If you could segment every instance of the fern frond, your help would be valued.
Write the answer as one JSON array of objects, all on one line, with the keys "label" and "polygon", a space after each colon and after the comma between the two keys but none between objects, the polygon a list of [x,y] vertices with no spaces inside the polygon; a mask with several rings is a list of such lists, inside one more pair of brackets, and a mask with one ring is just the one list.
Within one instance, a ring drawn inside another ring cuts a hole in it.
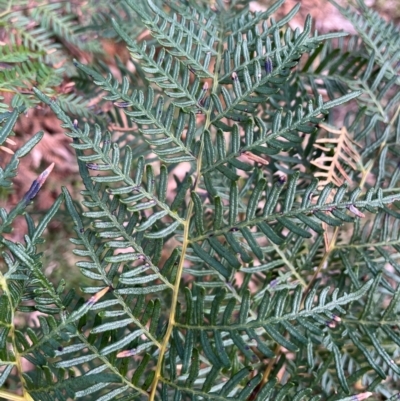
[{"label": "fern frond", "polygon": [[[177,328],[185,331],[184,340],[176,336],[178,332],[174,334],[176,349],[173,354],[176,359],[170,361],[170,363],[182,364],[182,376],[171,377],[169,381],[175,380],[178,386],[181,381],[180,390],[188,394],[195,393],[205,397],[208,390],[212,394],[223,396],[238,394],[245,389],[248,383],[248,379],[243,382],[237,382],[235,387],[228,386],[229,381],[222,386],[212,387],[217,378],[217,373],[223,374],[223,370],[231,368],[235,359],[231,356],[243,354],[248,359],[257,363],[259,358],[271,358],[274,354],[270,347],[275,341],[281,344],[286,348],[293,352],[309,344],[307,337],[312,333],[313,342],[317,342],[317,337],[330,336],[326,329],[326,322],[332,318],[332,309],[326,304],[327,310],[323,307],[328,289],[323,290],[320,294],[319,306],[314,309],[311,305],[316,292],[311,292],[305,303],[305,310],[299,310],[301,301],[301,288],[297,287],[290,297],[287,290],[276,291],[272,297],[267,289],[257,307],[257,315],[250,318],[249,311],[256,309],[251,307],[251,299],[248,291],[244,292],[243,297],[240,303],[232,297],[225,298],[227,291],[221,291],[212,297],[205,298],[205,288],[195,286],[193,295],[188,293],[187,304],[187,311],[181,311],[183,322],[177,324]],[[202,360],[203,364],[209,365],[212,369],[203,369],[203,375],[199,372],[201,377],[209,372],[213,377],[205,376],[204,385],[202,380],[197,380],[198,390],[190,381],[191,370],[196,362],[195,349],[191,349],[196,342],[201,342],[204,353]],[[331,307],[341,309],[340,303],[346,304],[351,299],[357,299],[360,293],[349,294],[341,299],[334,293]],[[282,326],[289,332],[290,336],[285,338],[279,334]],[[291,322],[290,313],[298,317],[297,323]],[[367,283],[364,291],[370,287],[371,283]],[[236,375],[229,380],[239,379]],[[254,386],[259,382],[260,378],[256,379]],[[289,311],[286,316],[284,311]]]},{"label": "fern frond", "polygon": [[397,27],[391,22],[387,22],[376,12],[367,7],[362,0],[357,0],[357,4],[362,11],[361,15],[354,11],[349,7],[345,9],[332,0],[330,0],[339,10],[353,25],[362,39],[369,53],[376,61],[382,69],[381,74],[386,76],[389,80],[393,79],[400,85],[400,79],[397,77],[400,70],[399,61],[400,63],[399,45],[400,33]]},{"label": "fern frond", "polygon": [[[0,332],[2,358],[1,362],[0,379],[1,383],[5,382],[14,369],[16,369],[19,381],[23,388],[23,395],[24,399],[32,400],[27,387],[26,377],[22,373],[22,350],[28,343],[25,335],[16,330],[15,321],[15,312],[30,312],[35,309],[30,303],[33,299],[36,303],[36,310],[53,314],[60,313],[64,306],[59,295],[47,278],[42,272],[36,247],[42,242],[41,236],[49,223],[61,205],[62,195],[56,201],[36,227],[29,215],[26,216],[30,234],[25,237],[26,245],[18,244],[6,239],[1,235],[0,244],[7,249],[3,253],[5,265],[9,270],[0,272],[0,284],[2,291],[1,301],[2,317]],[[0,210],[2,222],[0,229],[1,233],[7,232],[7,228],[11,225],[16,216],[26,208],[27,204],[25,198],[12,210],[7,214],[4,208]],[[32,329],[30,331],[31,339],[37,340]],[[25,144],[25,152],[28,152],[28,144]],[[11,393],[9,398],[14,399]],[[3,313],[7,310],[7,314]]]},{"label": "fern frond", "polygon": [[20,87],[30,86],[31,89],[32,83],[35,82],[45,88],[58,85],[62,79],[57,71],[39,62],[32,62],[28,61],[14,66],[9,69],[4,69],[0,74],[0,87],[7,89],[15,90]]},{"label": "fern frond", "polygon": [[13,31],[10,36],[10,41],[12,45],[16,45],[20,41],[22,41],[22,45],[35,51],[41,56],[39,60],[51,63],[54,53],[61,47],[53,39],[51,34],[45,28],[35,25],[35,28],[29,28],[31,25],[31,19],[25,16],[21,12],[16,12],[9,16],[14,19]]},{"label": "fern frond", "polygon": [[[163,110],[164,100],[161,96],[155,104],[154,92],[149,86],[147,100],[142,91],[134,91],[130,94],[129,81],[125,78],[120,88],[118,81],[113,81],[111,76],[104,78],[95,71],[83,65],[77,64],[78,67],[94,78],[95,84],[111,94],[104,98],[115,102],[116,107],[121,107],[124,111],[141,129],[147,143],[149,143],[161,160],[167,163],[175,163],[194,160],[192,149],[192,142],[195,132],[195,122],[193,113],[188,114],[182,111],[179,112],[178,125],[181,128],[175,133],[172,128],[175,111],[172,105],[166,110]],[[133,110],[126,110],[132,106]]]},{"label": "fern frond", "polygon": [[[301,139],[295,132],[313,133],[316,130],[315,126],[321,122],[323,118],[322,116],[327,113],[329,109],[335,106],[358,96],[361,92],[353,92],[338,99],[325,103],[323,102],[321,97],[318,98],[318,107],[314,109],[313,105],[309,103],[307,112],[304,112],[302,107],[298,108],[295,113],[289,112],[284,116],[279,111],[274,114],[270,133],[265,122],[256,117],[254,121],[250,120],[246,123],[245,128],[244,144],[242,146],[238,133],[238,129],[233,126],[231,149],[227,154],[226,149],[220,149],[217,156],[211,149],[212,144],[209,144],[206,155],[206,161],[203,168],[202,173],[207,174],[212,171],[218,170],[224,174],[228,174],[224,164],[232,165],[233,167],[246,169],[246,166],[236,159],[244,152],[252,152],[259,156],[276,154],[281,150],[285,149],[296,148]],[[232,174],[226,176],[232,179]],[[255,125],[257,125],[258,131],[255,130]],[[281,137],[285,141],[279,140]]]},{"label": "fern frond", "polygon": [[[167,4],[160,1],[101,1],[84,5],[82,10],[100,10],[88,26],[89,17],[73,13],[75,5],[46,4],[39,10],[10,10],[3,16],[6,25],[10,14],[19,20],[13,34],[25,27],[27,38],[10,44],[20,50],[8,71],[14,105],[33,103],[29,96],[22,100],[24,88],[32,88],[36,97],[58,117],[71,143],[84,187],[78,199],[66,188],[37,223],[26,211],[53,165],[39,176],[15,208],[1,209],[0,242],[6,272],[1,271],[0,338],[0,383],[20,383],[25,399],[41,400],[225,400],[361,401],[372,396],[392,398],[400,375],[398,323],[400,256],[399,167],[400,111],[396,89],[398,77],[390,76],[390,60],[380,64],[382,53],[370,57],[359,37],[344,41],[342,33],[311,36],[311,19],[306,19],[303,31],[284,28],[299,10],[299,4],[278,22],[270,16],[284,3],[280,0],[262,13],[252,13],[244,0],[233,1],[228,8],[221,0],[210,3],[187,0]],[[41,252],[44,231],[63,203],[66,207],[62,217],[73,225],[72,253],[83,282],[78,293],[48,279]],[[92,67],[77,62],[76,91],[56,96],[59,74],[45,72],[58,62],[66,62],[63,74],[75,74],[68,64],[71,49],[96,49],[80,39],[90,38],[96,29],[114,39],[116,34],[127,43],[133,60],[93,61]],[[324,119],[340,118],[329,110],[357,98],[340,124],[348,128],[337,131],[326,125],[330,138],[317,137],[316,131]],[[39,133],[11,157],[11,164],[1,171],[0,181],[7,187],[20,159],[42,137]],[[0,144],[10,135],[20,109],[0,114]],[[6,236],[20,214],[26,214],[27,233],[19,243]],[[37,323],[16,328],[13,315],[38,311]],[[25,49],[36,50],[39,57],[23,56]],[[310,56],[301,69],[296,67],[305,53]],[[23,372],[23,360],[31,363],[34,369]],[[324,168],[321,183],[314,177]]]},{"label": "fern frond", "polygon": [[[91,16],[91,21],[87,26],[87,30],[96,32],[102,37],[110,39],[121,40],[120,37],[113,27],[112,21],[116,20],[121,29],[125,32],[132,38],[136,38],[142,33],[145,28],[144,24],[137,18],[135,18],[135,12],[125,2],[115,1],[110,2],[95,4],[87,3],[87,15]],[[135,20],[135,24],[131,24],[133,20]]]},{"label": "fern frond", "polygon": [[[9,163],[3,168],[0,167],[0,187],[11,187],[11,179],[16,176],[18,164],[19,164],[19,158],[23,157],[39,142],[43,135],[40,131],[19,149],[15,151]],[[24,111],[24,107],[19,107],[10,112],[5,112],[0,115],[0,119],[3,124],[0,130],[0,144],[3,144],[11,133],[19,114]],[[3,224],[7,220],[5,211],[3,208],[1,219],[3,220]]]},{"label": "fern frond", "polygon": [[2,46],[0,49],[0,62],[5,63],[14,63],[27,61],[31,59],[38,58],[40,54],[35,51],[33,51],[26,47],[22,46],[14,46],[10,47],[6,46]]},{"label": "fern frond", "polygon": [[57,102],[62,109],[66,112],[77,117],[95,118],[96,114],[90,110],[89,106],[90,100],[74,93],[70,93],[72,94],[57,96]]},{"label": "fern frond", "polygon": [[[342,42],[340,48],[333,48],[329,42],[314,51],[312,55],[303,68],[299,77],[305,81],[301,85],[306,88],[310,87],[314,94],[324,90],[332,100],[338,94],[346,93],[349,89],[362,91],[361,95],[357,100],[361,107],[367,106],[366,112],[372,115],[377,114],[386,124],[395,112],[399,97],[396,90],[399,84],[398,79],[392,76],[388,78],[386,73],[389,63],[384,64],[381,68],[375,53],[371,53],[367,58],[364,53],[359,38],[354,37],[346,44]],[[323,64],[315,63],[319,56],[325,59]],[[386,95],[393,92],[393,98],[389,100]]]},{"label": "fern frond", "polygon": [[[332,183],[337,186],[342,186],[346,181],[349,185],[353,182],[349,175],[346,173],[346,168],[350,167],[351,171],[358,171],[361,158],[355,146],[355,144],[344,126],[341,131],[320,123],[320,127],[324,128],[328,133],[339,136],[331,138],[323,138],[317,139],[314,143],[314,148],[321,150],[323,154],[311,162],[314,165],[323,171],[315,173],[315,177],[324,179],[318,183],[322,186]],[[333,152],[333,156],[329,155]]]},{"label": "fern frond", "polygon": [[31,14],[32,19],[35,21],[48,32],[50,32],[60,39],[76,46],[83,51],[87,51],[100,53],[101,49],[97,41],[90,41],[83,39],[81,34],[82,28],[77,24],[75,20],[78,17],[66,11],[64,3],[55,3],[53,4],[48,4],[34,9]]},{"label": "fern frond", "polygon": [[[283,245],[287,241],[283,232],[288,231],[298,236],[310,238],[309,228],[320,234],[324,231],[321,226],[321,222],[336,227],[346,222],[352,222],[353,218],[343,212],[347,209],[356,216],[361,216],[360,208],[367,207],[368,211],[375,212],[370,206],[391,203],[397,198],[390,195],[385,201],[378,193],[375,202],[373,198],[373,191],[369,192],[365,201],[357,200],[358,190],[349,194],[349,200],[344,200],[346,186],[339,187],[332,201],[327,201],[332,190],[331,186],[327,185],[313,205],[310,196],[316,188],[317,182],[307,188],[301,206],[294,203],[296,196],[296,177],[291,177],[282,200],[279,195],[284,188],[279,183],[272,188],[267,188],[265,180],[261,178],[255,184],[246,209],[237,204],[239,190],[236,182],[232,183],[228,206],[229,215],[223,212],[223,205],[218,196],[215,200],[215,208],[220,212],[215,217],[214,227],[204,227],[203,220],[204,210],[196,199],[194,208],[195,214],[196,229],[190,239],[191,245],[199,266],[209,266],[228,280],[236,269],[240,269],[241,263],[236,255],[240,255],[247,262],[253,259],[243,250],[249,247],[259,260],[263,260],[263,252],[259,245],[260,241],[269,244]],[[256,215],[256,209],[263,204],[262,212]],[[225,237],[225,241],[221,243],[216,239],[220,236]],[[236,216],[244,215],[243,220],[236,220]],[[295,276],[299,279],[298,273],[294,272]],[[227,220],[228,224],[222,222]]]},{"label": "fern frond", "polygon": [[[140,47],[126,35],[121,29],[114,20],[113,25],[116,30],[128,45],[133,58],[141,61],[141,68],[147,73],[146,77],[148,81],[153,82],[162,89],[165,89],[165,94],[171,98],[179,100],[174,100],[173,104],[181,108],[185,107],[187,108],[196,105],[202,110],[200,103],[207,89],[203,89],[199,96],[197,95],[199,84],[198,79],[195,83],[190,83],[190,70],[184,67],[182,63],[178,59],[165,54],[164,48],[158,55],[155,61],[156,51],[155,46],[151,46],[149,55],[146,50],[146,41]],[[150,73],[154,76],[149,76]]]},{"label": "fern frond", "polygon": [[[127,4],[141,16],[142,20],[160,45],[172,55],[180,59],[184,65],[193,69],[198,77],[207,78],[212,78],[212,75],[208,68],[211,60],[211,55],[216,53],[214,49],[217,37],[216,27],[212,24],[213,18],[210,18],[210,11],[206,15],[198,15],[195,11],[188,19],[188,26],[185,16],[181,19],[175,14],[171,17],[150,0],[147,2],[150,9],[155,14],[154,18],[138,4],[132,1],[127,1]],[[204,27],[197,27],[193,21],[205,20]],[[185,37],[185,43],[182,41]]]}]

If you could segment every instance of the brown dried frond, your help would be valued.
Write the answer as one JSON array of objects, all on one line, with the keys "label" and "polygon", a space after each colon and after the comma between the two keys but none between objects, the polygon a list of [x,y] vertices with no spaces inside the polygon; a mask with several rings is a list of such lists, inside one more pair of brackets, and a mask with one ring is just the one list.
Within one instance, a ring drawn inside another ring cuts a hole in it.
[{"label": "brown dried frond", "polygon": [[360,146],[354,142],[347,131],[346,127],[343,127],[339,130],[324,124],[320,124],[319,126],[335,136],[333,137],[327,137],[318,139],[314,145],[314,147],[323,151],[324,153],[320,157],[310,162],[321,170],[321,171],[315,173],[315,176],[320,179],[320,187],[325,186],[329,183],[332,183],[337,186],[340,186],[346,182],[351,185],[353,182],[345,169],[349,167],[354,171],[358,171],[358,166],[361,162],[361,157],[358,152],[355,145]]},{"label": "brown dried frond", "polygon": [[[347,182],[350,186],[354,183],[346,170],[351,169],[356,172],[361,161],[361,157],[356,148],[357,144],[353,141],[345,126],[339,130],[325,124],[318,125],[333,135],[329,137],[320,138],[315,142],[314,147],[324,152],[321,156],[310,162],[320,170],[313,175],[320,180],[319,185],[319,189],[321,189],[331,182],[336,186],[340,186]],[[325,222],[323,223],[325,248],[328,250],[330,246],[329,230]],[[331,203],[337,190],[333,189],[326,202]],[[354,213],[360,217],[362,213],[355,209]]]}]

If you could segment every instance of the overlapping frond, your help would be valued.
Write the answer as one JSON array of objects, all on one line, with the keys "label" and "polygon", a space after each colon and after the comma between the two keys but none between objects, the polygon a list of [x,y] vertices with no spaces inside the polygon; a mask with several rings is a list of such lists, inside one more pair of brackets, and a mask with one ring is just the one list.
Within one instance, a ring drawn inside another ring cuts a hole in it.
[{"label": "overlapping frond", "polygon": [[[205,78],[212,78],[212,74],[209,69],[212,54],[216,54],[214,50],[217,36],[216,27],[213,23],[215,16],[211,19],[203,14],[198,15],[197,11],[193,10],[193,14],[178,17],[176,13],[171,17],[155,4],[151,1],[147,2],[148,6],[155,15],[151,15],[138,3],[131,1],[127,1],[130,7],[140,14],[143,21],[159,44],[171,55],[178,58],[186,67],[190,67],[198,77]],[[205,21],[199,24],[197,21]]]},{"label": "overlapping frond", "polygon": [[[189,239],[199,268],[209,266],[228,280],[235,271],[240,271],[243,262],[248,263],[256,256],[262,262],[264,258],[261,243],[265,247],[273,245],[283,245],[290,234],[306,238],[311,238],[312,234],[309,230],[321,235],[325,231],[320,223],[325,223],[330,226],[337,227],[347,222],[353,222],[356,216],[363,216],[360,210],[366,208],[369,212],[376,213],[385,204],[391,204],[398,196],[383,197],[382,192],[374,194],[373,190],[369,191],[364,200],[358,199],[359,189],[346,194],[346,185],[339,187],[332,199],[330,196],[333,189],[331,185],[326,185],[320,195],[313,200],[312,196],[318,185],[317,181],[301,192],[302,200],[301,204],[296,201],[300,194],[296,190],[296,178],[294,174],[290,179],[286,187],[279,183],[269,188],[264,178],[260,178],[254,182],[247,206],[238,202],[240,189],[237,182],[232,182],[229,196],[225,205],[220,197],[216,197],[213,204],[215,216],[211,226],[205,226],[203,219],[204,209],[197,195],[192,193],[192,198],[194,202],[195,222],[195,229]],[[243,216],[240,220],[237,216]]]},{"label": "overlapping frond", "polygon": [[132,55],[136,60],[140,60],[142,69],[146,72],[146,77],[148,81],[154,83],[161,88],[165,90],[165,94],[169,97],[175,99],[174,104],[179,107],[190,107],[200,103],[204,95],[204,88],[198,97],[199,80],[190,84],[190,70],[183,65],[179,59],[165,53],[163,48],[157,56],[154,44],[148,52],[146,47],[146,42],[142,43],[140,46],[131,39],[125,33],[115,21],[114,26],[116,30],[128,45]]},{"label": "overlapping frond", "polygon": [[[336,315],[342,306],[357,299],[368,290],[372,282],[368,282],[361,291],[339,297],[337,292],[333,292],[331,302],[328,301],[329,287],[319,292],[319,301],[314,300],[317,293],[315,288],[302,303],[302,290],[300,286],[295,288],[290,292],[286,289],[276,291],[271,295],[270,288],[266,287],[256,306],[252,304],[252,298],[249,291],[245,289],[238,300],[230,291],[214,289],[212,296],[205,296],[206,288],[199,286],[194,287],[192,292],[186,294],[186,310],[180,310],[180,321],[176,324],[173,347],[170,352],[175,357],[169,361],[170,381],[182,382],[181,392],[198,393],[205,397],[207,393],[232,396],[246,392],[246,388],[249,384],[249,378],[242,375],[242,384],[238,381],[235,387],[228,386],[228,382],[221,386],[219,376],[237,364],[242,365],[241,354],[254,365],[264,358],[274,358],[273,346],[278,343],[293,353],[315,344],[325,342],[330,336],[330,330],[327,331],[327,322],[338,319]],[[252,389],[251,393],[260,381],[261,376],[250,381]],[[190,380],[193,370],[201,374],[197,381]],[[201,362],[211,367],[200,371],[198,366],[192,366]],[[180,375],[171,367],[172,363],[182,367]],[[201,354],[194,346],[200,343],[202,350]],[[184,389],[189,382],[193,384],[190,389]],[[285,330],[288,335],[281,335]]]},{"label": "overlapping frond", "polygon": [[77,16],[72,13],[68,13],[64,3],[57,3],[49,4],[34,8],[31,15],[32,19],[39,25],[43,27],[47,32],[52,34],[69,44],[71,44],[83,51],[95,52],[102,53],[102,50],[97,41],[86,40],[82,38],[82,27],[77,24]]},{"label": "overlapping frond", "polygon": [[[324,89],[330,98],[336,97],[338,93],[345,93],[349,89],[362,91],[362,95],[357,100],[361,107],[366,107],[366,113],[376,116],[381,120],[387,123],[395,112],[399,97],[397,88],[399,84],[397,74],[388,78],[386,71],[390,64],[387,62],[382,66],[378,64],[379,59],[374,52],[366,56],[361,45],[359,38],[355,37],[353,39],[341,45],[339,49],[335,48],[328,42],[313,52],[311,57],[302,69],[301,79],[306,79],[303,85],[309,86],[315,94]],[[318,63],[314,61],[321,55],[324,59],[324,63]],[[389,100],[387,95],[394,93]]]},{"label": "overlapping frond", "polygon": [[[65,187],[51,209],[37,223],[26,214],[28,231],[22,244],[0,236],[7,273],[0,275],[3,321],[0,325],[0,383],[5,383],[16,370],[26,399],[42,400],[256,400],[363,401],[387,379],[387,397],[396,394],[393,385],[400,375],[398,322],[399,288],[399,176],[397,143],[400,136],[397,75],[390,76],[395,58],[392,28],[385,30],[389,50],[383,51],[381,39],[368,39],[375,52],[367,55],[358,38],[335,50],[332,37],[344,45],[343,33],[311,36],[311,19],[306,20],[303,31],[283,29],[299,10],[298,5],[278,22],[271,16],[284,2],[280,0],[261,13],[251,13],[244,1],[233,2],[229,9],[219,0],[211,6],[190,0],[169,4],[127,0],[105,16],[103,7],[86,32],[95,27],[112,38],[117,34],[128,46],[133,62],[116,61],[114,68],[89,66],[76,61],[78,90],[92,91],[107,113],[99,124],[87,98],[71,92],[52,99],[56,78],[43,72],[60,60],[50,52],[63,49],[65,43],[87,51],[97,50],[81,37],[74,15],[58,2],[25,14],[14,28],[18,35],[32,17],[37,23],[25,31],[14,55],[6,48],[0,54],[17,72],[12,76],[10,67],[2,72],[19,105],[22,73],[30,86],[36,80],[35,96],[55,113],[72,142],[84,187],[78,202]],[[71,240],[76,265],[85,281],[78,292],[65,290],[64,281],[55,287],[45,275],[39,249],[43,233],[62,203],[76,231]],[[320,138],[315,132],[334,107],[355,99],[361,110],[347,113],[341,132],[328,130],[335,138]],[[9,232],[16,216],[24,213],[54,165],[38,176],[15,210],[0,209],[1,233]],[[41,139],[39,133],[13,155],[10,164],[0,171],[0,185],[9,186],[19,160]],[[1,114],[0,146],[10,134],[22,107]],[[29,328],[16,329],[13,315],[17,313],[40,312],[37,322]],[[28,360],[36,369],[22,374],[22,360]],[[301,69],[295,70],[301,56],[311,54]],[[316,167],[324,170],[318,183]],[[326,231],[334,233],[324,243]]]},{"label": "overlapping frond", "polygon": [[[13,374],[17,373],[19,382],[23,384],[24,380],[21,368],[22,358],[20,354],[21,344],[19,340],[22,337],[26,343],[24,335],[19,336],[16,327],[15,315],[17,311],[22,312],[29,312],[33,309],[58,314],[64,307],[54,287],[43,273],[40,256],[36,246],[42,242],[42,234],[62,203],[63,197],[59,197],[36,226],[30,216],[26,215],[28,230],[24,245],[7,239],[4,235],[10,232],[17,216],[26,213],[26,208],[39,191],[52,167],[51,166],[36,179],[29,190],[17,204],[8,210],[2,207],[0,211],[0,243],[4,264],[0,276],[1,299],[0,340],[1,359],[0,366],[0,383],[4,384]],[[0,169],[0,187],[6,188],[11,185],[10,180],[16,175],[19,159],[29,153],[42,137],[44,133],[38,133],[14,153],[10,161],[5,167]],[[19,114],[25,110],[22,106],[10,112],[3,113],[0,118],[3,123],[0,132],[0,143],[4,142],[11,133]],[[38,306],[34,309],[30,303],[34,299]],[[22,392],[28,397],[26,388]]]},{"label": "overlapping frond", "polygon": [[349,7],[345,9],[332,0],[330,0],[353,25],[357,31],[368,51],[370,56],[374,58],[381,68],[380,75],[384,75],[390,80],[395,80],[399,85],[400,81],[398,75],[400,68],[399,64],[400,60],[399,47],[400,31],[393,22],[388,22],[375,11],[371,10],[362,0],[357,0],[357,4],[360,9],[361,14],[355,11]]},{"label": "overlapping frond", "polygon": [[297,148],[302,139],[298,132],[309,133],[313,133],[317,124],[322,121],[328,110],[336,105],[353,98],[360,94],[355,92],[324,104],[321,97],[318,98],[318,106],[315,110],[311,102],[306,113],[301,106],[294,113],[290,112],[283,116],[281,112],[278,111],[274,113],[273,120],[269,131],[268,126],[263,120],[256,118],[247,122],[244,128],[245,132],[243,139],[239,137],[238,128],[235,124],[232,130],[230,149],[226,150],[225,141],[218,141],[216,146],[217,152],[213,151],[211,142],[206,150],[202,173],[206,175],[210,172],[217,170],[231,179],[235,179],[235,175],[231,167],[243,170],[248,169],[248,165],[236,159],[243,153],[249,152],[262,157],[276,154],[283,150],[288,150],[291,148]]},{"label": "overlapping frond", "polygon": [[123,108],[126,115],[130,117],[132,121],[138,125],[145,138],[146,142],[150,144],[155,153],[163,162],[170,163],[176,163],[195,160],[192,150],[194,136],[196,132],[195,117],[193,113],[188,114],[180,110],[176,125],[173,124],[175,109],[173,105],[164,110],[164,100],[161,96],[155,99],[154,92],[150,86],[146,98],[142,91],[131,91],[128,79],[124,79],[122,86],[110,76],[104,78],[93,70],[85,66],[77,64],[82,70],[89,74],[94,78],[96,84],[111,94],[104,98],[113,101],[116,107]]},{"label": "overlapping frond", "polygon": [[[0,51],[0,59],[3,64],[0,76],[0,86],[5,90],[14,94],[13,106],[24,104],[27,109],[35,106],[37,102],[31,91],[35,85],[51,96],[59,94],[64,75],[73,75],[71,54],[82,52],[95,53],[102,53],[99,40],[91,40],[95,35],[87,28],[80,26],[79,18],[74,9],[62,2],[54,2],[37,6],[21,2],[17,4],[9,4],[9,8],[0,14],[0,19],[2,24],[7,45],[3,46]],[[81,110],[80,115],[89,117],[85,104],[80,103]],[[64,96],[64,104],[70,102],[69,107],[78,106]]]}]

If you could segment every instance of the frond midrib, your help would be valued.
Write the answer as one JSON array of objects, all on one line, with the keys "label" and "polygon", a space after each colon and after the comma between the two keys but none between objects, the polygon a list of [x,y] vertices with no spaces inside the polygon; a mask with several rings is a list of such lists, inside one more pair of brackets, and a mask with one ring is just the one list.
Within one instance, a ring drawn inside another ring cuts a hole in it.
[{"label": "frond midrib", "polygon": [[[169,315],[167,330],[162,342],[162,346],[159,355],[155,374],[149,399],[149,401],[154,401],[158,382],[162,376],[162,368],[172,333],[173,327],[176,327],[175,315],[177,310],[182,274],[188,246],[190,243],[189,239],[191,227],[191,222],[193,218],[194,201],[191,197],[187,208],[186,219],[184,226],[184,232],[182,240],[182,249],[176,275],[176,282],[174,288]],[[202,156],[204,148],[204,133],[211,124],[211,109],[207,113],[205,122],[201,137],[200,149],[197,156],[196,177],[195,185],[192,191],[197,193],[200,183]],[[211,91],[215,93],[218,86],[218,73],[222,59],[223,45],[223,38],[220,36],[218,45],[217,58],[214,69],[213,85]],[[220,28],[219,33],[221,36],[224,31],[223,28],[223,24],[220,20]]]}]

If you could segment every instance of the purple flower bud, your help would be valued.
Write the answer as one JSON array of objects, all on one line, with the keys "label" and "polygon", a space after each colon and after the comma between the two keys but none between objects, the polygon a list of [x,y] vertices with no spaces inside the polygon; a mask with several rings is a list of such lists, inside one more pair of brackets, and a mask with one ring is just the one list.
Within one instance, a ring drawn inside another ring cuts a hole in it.
[{"label": "purple flower bud", "polygon": [[114,102],[114,105],[119,108],[126,108],[130,106],[130,102]]},{"label": "purple flower bud", "polygon": [[277,287],[275,286],[279,283],[279,279],[273,279],[269,284],[270,287],[272,288]]},{"label": "purple flower bud", "polygon": [[40,174],[37,179],[33,181],[31,186],[29,190],[26,193],[23,198],[23,201],[27,204],[36,196],[42,186],[53,169],[54,165],[54,163],[52,163],[49,167]]},{"label": "purple flower bud", "polygon": [[272,72],[273,68],[272,60],[267,56],[265,60],[265,70],[267,74],[270,74]]},{"label": "purple flower bud", "polygon": [[87,168],[88,168],[92,170],[98,170],[99,168],[97,163],[88,163],[86,164]]}]

